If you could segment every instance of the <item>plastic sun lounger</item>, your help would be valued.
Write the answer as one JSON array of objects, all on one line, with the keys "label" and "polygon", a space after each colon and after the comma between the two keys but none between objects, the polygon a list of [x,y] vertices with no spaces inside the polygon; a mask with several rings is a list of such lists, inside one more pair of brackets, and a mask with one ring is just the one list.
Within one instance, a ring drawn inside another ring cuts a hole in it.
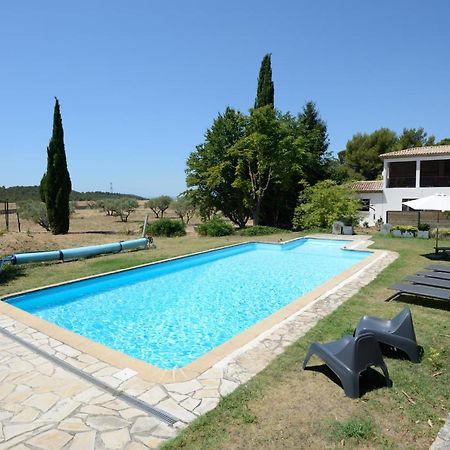
[{"label": "plastic sun lounger", "polygon": [[450,289],[450,280],[443,279],[424,276],[422,276],[412,275],[405,278],[405,280],[412,282],[415,284],[420,285],[430,286],[440,288],[446,289]]},{"label": "plastic sun lounger", "polygon": [[366,333],[355,337],[347,335],[338,340],[323,344],[316,342],[311,344],[303,362],[303,370],[313,354],[318,355],[336,375],[340,380],[343,386],[345,394],[350,398],[357,398],[360,396],[359,383],[360,374],[370,366],[376,366],[381,368],[385,377],[388,386],[392,385],[389,375],[388,370],[382,356],[380,347],[373,333]]},{"label": "plastic sun lounger", "polygon": [[435,299],[450,301],[450,290],[445,289],[414,284],[404,284],[398,283],[389,287],[389,289],[399,291],[386,300],[390,300],[395,297],[401,294],[407,294],[412,295],[417,297],[421,297]]},{"label": "plastic sun lounger", "polygon": [[450,273],[440,272],[419,272],[415,275],[421,276],[446,280],[450,280]]},{"label": "plastic sun lounger", "polygon": [[432,266],[428,266],[427,269],[439,272],[450,273],[450,265],[430,265]]},{"label": "plastic sun lounger", "polygon": [[391,320],[385,320],[377,317],[365,316],[361,318],[355,331],[355,336],[366,333],[373,333],[378,342],[395,348],[401,350],[406,353],[411,361],[418,364],[420,361],[419,349],[417,345],[411,311],[409,308],[404,308],[400,313]]}]

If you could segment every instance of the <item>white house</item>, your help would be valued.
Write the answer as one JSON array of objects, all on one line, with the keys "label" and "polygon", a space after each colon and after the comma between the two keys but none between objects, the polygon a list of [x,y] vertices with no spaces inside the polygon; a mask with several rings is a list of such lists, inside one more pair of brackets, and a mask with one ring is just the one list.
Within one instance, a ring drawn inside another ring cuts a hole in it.
[{"label": "white house", "polygon": [[379,218],[384,222],[388,222],[388,212],[393,211],[406,211],[406,207],[401,204],[405,201],[425,197],[437,193],[444,193],[450,196],[450,145],[443,145],[439,146],[432,146],[412,148],[391,152],[380,155],[383,161],[382,180],[356,182],[353,186],[362,202],[362,221],[366,221],[373,226]]}]

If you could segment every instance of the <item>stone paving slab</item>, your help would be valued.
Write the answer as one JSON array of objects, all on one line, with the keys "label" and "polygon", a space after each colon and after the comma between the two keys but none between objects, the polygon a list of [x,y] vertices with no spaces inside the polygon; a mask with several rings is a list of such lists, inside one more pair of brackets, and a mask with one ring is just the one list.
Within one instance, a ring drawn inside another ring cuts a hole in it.
[{"label": "stone paving slab", "polygon": [[[221,397],[228,394],[241,384],[247,381],[264,368],[289,345],[302,336],[318,322],[373,279],[398,256],[394,252],[383,252],[376,260],[284,321],[265,332],[193,379],[178,383],[156,383],[143,380],[131,369],[115,367],[48,336],[5,315],[0,315],[0,327],[8,332],[83,373],[91,375],[108,388],[103,389],[50,361],[0,333],[0,417],[3,428],[0,428],[0,450],[19,446],[23,448],[104,449],[123,448],[128,449],[155,448],[193,420],[216,406]],[[171,426],[135,405],[130,405],[119,398],[121,392],[138,399],[145,405],[153,406],[176,417],[179,421]],[[366,248],[371,242],[366,236],[357,236],[349,247],[356,249]]]}]

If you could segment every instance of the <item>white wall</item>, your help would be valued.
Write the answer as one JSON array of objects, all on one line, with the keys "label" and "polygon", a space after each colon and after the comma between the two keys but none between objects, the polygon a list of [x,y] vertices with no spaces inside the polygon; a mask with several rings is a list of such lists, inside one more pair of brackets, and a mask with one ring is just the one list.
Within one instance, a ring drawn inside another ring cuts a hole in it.
[{"label": "white wall", "polygon": [[369,211],[360,211],[361,220],[361,224],[365,221],[369,222],[369,226],[373,226],[380,217],[385,220],[384,208],[385,206],[383,201],[384,197],[382,192],[358,192],[358,197],[361,199],[370,199],[370,206]]},{"label": "white wall", "polygon": [[[425,157],[385,159],[384,162],[383,174],[384,188],[384,202],[382,216],[384,222],[386,222],[386,211],[402,211],[402,199],[412,199],[421,198],[438,193],[442,193],[450,195],[450,187],[438,187],[420,188],[420,161],[431,160],[439,160],[450,159],[450,155],[440,157],[436,156]],[[406,162],[408,161],[416,161],[416,187],[410,188],[390,188],[386,187],[388,178],[388,166],[390,162]]]}]

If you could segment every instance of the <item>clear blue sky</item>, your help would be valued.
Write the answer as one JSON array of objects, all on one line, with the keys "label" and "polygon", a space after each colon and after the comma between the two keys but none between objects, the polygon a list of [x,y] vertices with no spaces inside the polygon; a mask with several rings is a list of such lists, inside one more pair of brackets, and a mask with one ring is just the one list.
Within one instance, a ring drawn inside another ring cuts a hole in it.
[{"label": "clear blue sky", "polygon": [[51,133],[54,95],[60,100],[65,132],[66,150],[73,188],[77,190],[108,190],[111,181],[114,191],[152,196],[166,193],[174,196],[185,188],[185,159],[203,139],[204,133],[218,113],[228,105],[246,112],[253,105],[260,62],[265,53],[271,52],[276,106],[283,111],[299,112],[307,100],[314,100],[328,126],[332,151],[340,151],[355,132],[369,132],[384,125],[399,132],[404,127],[423,127],[439,139],[450,136],[450,4],[447,0],[307,1],[228,0],[224,1],[79,0],[75,2],[27,0],[3,3],[0,19],[0,185],[31,185],[39,182],[46,165],[46,149]]}]

